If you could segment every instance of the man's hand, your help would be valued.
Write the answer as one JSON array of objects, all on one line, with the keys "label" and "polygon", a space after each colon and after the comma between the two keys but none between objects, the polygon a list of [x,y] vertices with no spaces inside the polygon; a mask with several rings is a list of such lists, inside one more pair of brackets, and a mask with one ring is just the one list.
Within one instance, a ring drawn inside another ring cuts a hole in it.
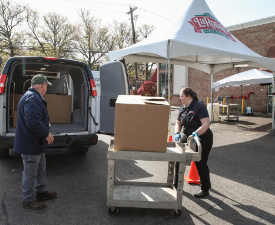
[{"label": "man's hand", "polygon": [[52,144],[54,140],[54,138],[52,134],[50,132],[48,136],[46,139],[48,142],[48,144]]}]

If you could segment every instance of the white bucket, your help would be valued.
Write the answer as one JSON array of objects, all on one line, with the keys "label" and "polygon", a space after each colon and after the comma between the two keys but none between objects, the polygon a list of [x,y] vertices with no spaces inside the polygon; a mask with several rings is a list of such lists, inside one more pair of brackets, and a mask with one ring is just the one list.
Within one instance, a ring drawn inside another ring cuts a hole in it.
[{"label": "white bucket", "polygon": [[[219,115],[219,103],[213,103],[213,114],[214,114],[213,119],[214,123],[216,121],[219,121],[220,120]],[[207,108],[210,120],[211,122],[211,110],[212,112],[211,107],[211,103],[208,103]]]}]

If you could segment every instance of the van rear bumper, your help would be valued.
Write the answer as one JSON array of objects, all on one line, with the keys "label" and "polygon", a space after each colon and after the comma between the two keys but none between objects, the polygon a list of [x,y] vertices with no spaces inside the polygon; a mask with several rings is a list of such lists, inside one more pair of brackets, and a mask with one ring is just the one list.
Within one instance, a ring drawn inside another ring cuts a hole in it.
[{"label": "van rear bumper", "polygon": [[[54,143],[46,146],[48,152],[49,151],[59,151],[69,150],[67,149],[73,150],[79,147],[88,147],[92,145],[96,145],[98,140],[98,136],[95,134],[75,135],[71,135],[65,134],[67,135],[58,136],[54,136]],[[13,149],[14,143],[14,137],[9,137],[11,136],[5,137],[1,137],[0,135],[0,149]]]}]

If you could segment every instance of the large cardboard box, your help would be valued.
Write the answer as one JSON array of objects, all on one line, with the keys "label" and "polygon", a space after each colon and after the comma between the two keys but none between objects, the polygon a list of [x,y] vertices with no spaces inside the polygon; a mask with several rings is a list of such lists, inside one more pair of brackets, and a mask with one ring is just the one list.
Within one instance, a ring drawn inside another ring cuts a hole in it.
[{"label": "large cardboard box", "polygon": [[17,109],[18,103],[21,98],[23,95],[21,94],[10,94],[10,109],[16,111],[17,111]]},{"label": "large cardboard box", "polygon": [[119,95],[115,105],[115,122],[114,151],[137,151],[160,152],[166,152],[167,143],[168,125],[170,105],[164,98],[156,97],[145,97],[137,95]]},{"label": "large cardboard box", "polygon": [[17,124],[17,111],[13,111],[13,127],[15,128]]},{"label": "large cardboard box", "polygon": [[50,94],[46,94],[44,97],[47,102],[47,107],[50,119],[50,123],[54,124],[58,123],[59,124],[71,123],[71,112],[72,96],[68,95],[62,95]]}]

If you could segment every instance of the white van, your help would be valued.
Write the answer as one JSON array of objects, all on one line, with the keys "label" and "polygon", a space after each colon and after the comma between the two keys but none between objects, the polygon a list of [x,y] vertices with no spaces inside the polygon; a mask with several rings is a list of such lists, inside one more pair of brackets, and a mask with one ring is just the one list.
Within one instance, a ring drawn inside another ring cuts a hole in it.
[{"label": "white van", "polygon": [[100,99],[96,89],[96,85],[93,74],[88,65],[82,62],[71,60],[46,57],[13,57],[7,61],[0,76],[0,159],[9,156],[9,149],[13,148],[16,127],[17,105],[20,99],[30,86],[30,82],[33,76],[37,74],[43,74],[53,85],[49,87],[45,97],[49,114],[51,126],[50,130],[54,137],[54,143],[47,146],[47,153],[74,151],[77,154],[85,154],[91,145],[96,145],[98,139],[96,133],[100,132],[105,133],[114,133],[114,110],[116,98],[120,94],[129,94],[129,86],[128,77],[123,62],[114,62],[103,64],[100,68],[101,90]]}]

